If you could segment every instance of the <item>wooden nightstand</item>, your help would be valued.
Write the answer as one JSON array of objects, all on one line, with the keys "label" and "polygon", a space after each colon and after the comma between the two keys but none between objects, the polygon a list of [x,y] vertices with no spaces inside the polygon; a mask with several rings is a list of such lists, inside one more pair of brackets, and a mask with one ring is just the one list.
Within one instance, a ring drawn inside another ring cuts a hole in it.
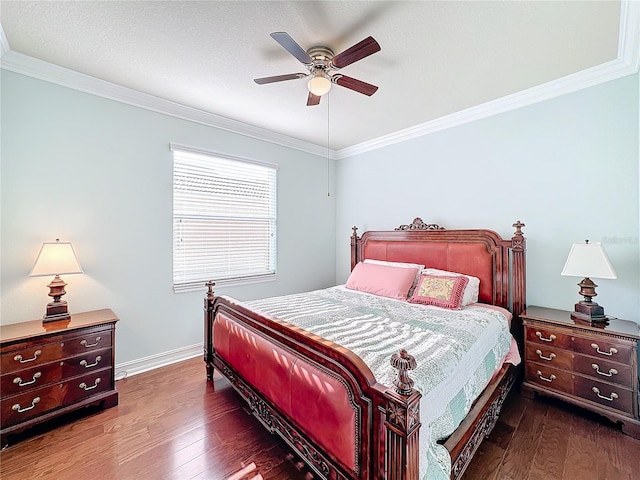
[{"label": "wooden nightstand", "polygon": [[640,440],[640,421],[638,401],[638,343],[640,339],[640,327],[634,322],[612,318],[606,325],[597,326],[572,320],[570,316],[572,312],[532,306],[522,313],[525,341],[525,377],[522,387],[523,394],[533,397],[534,393],[557,398],[586,408],[621,424],[623,432]]},{"label": "wooden nightstand", "polygon": [[1,364],[0,389],[1,397],[0,440],[3,447],[7,445],[11,435],[75,410],[95,405],[105,408],[118,405],[118,394],[115,388],[114,370],[115,352],[115,324],[119,319],[110,309],[74,314],[70,319],[43,324],[42,320],[0,326],[0,346]]}]

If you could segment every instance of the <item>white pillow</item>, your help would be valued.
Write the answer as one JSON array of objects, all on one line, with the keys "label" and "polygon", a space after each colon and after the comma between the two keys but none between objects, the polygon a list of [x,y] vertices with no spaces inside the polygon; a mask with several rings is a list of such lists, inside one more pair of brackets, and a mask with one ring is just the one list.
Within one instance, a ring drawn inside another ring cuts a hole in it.
[{"label": "white pillow", "polygon": [[370,259],[365,259],[363,263],[367,263],[397,267],[404,268],[418,268],[420,271],[426,267],[423,265],[411,263],[399,262],[386,261]]},{"label": "white pillow", "polygon": [[479,278],[463,274],[430,268],[424,268],[421,273],[429,275],[460,276],[465,276],[470,280],[465,288],[461,305],[464,306],[478,302],[480,280]]}]

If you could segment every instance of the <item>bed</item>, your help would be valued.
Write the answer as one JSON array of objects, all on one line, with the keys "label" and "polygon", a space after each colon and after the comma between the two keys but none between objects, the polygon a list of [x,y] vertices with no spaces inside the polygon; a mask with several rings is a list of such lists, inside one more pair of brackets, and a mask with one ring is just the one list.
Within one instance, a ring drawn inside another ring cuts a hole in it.
[{"label": "bed", "polygon": [[[358,346],[362,339],[350,332],[346,341],[333,341],[323,332],[353,327],[358,312],[367,311],[364,317],[381,318],[405,329],[420,324],[434,324],[438,330],[441,320],[418,321],[416,312],[439,308],[394,300],[392,306],[369,292],[356,292],[341,285],[327,290],[289,296],[295,307],[313,305],[314,314],[300,314],[283,306],[283,298],[244,302],[225,296],[216,296],[209,281],[205,305],[205,361],[208,380],[212,381],[214,368],[221,373],[247,402],[252,412],[268,430],[279,435],[319,478],[331,480],[379,479],[402,480],[441,478],[440,464],[446,463],[446,478],[459,479],[482,441],[495,425],[502,403],[518,377],[519,367],[503,360],[504,346],[486,346],[491,355],[480,354],[472,340],[469,347],[485,364],[471,367],[479,372],[486,370],[487,380],[478,379],[474,372],[461,389],[474,396],[460,400],[461,395],[455,394],[456,401],[465,405],[465,417],[456,419],[451,431],[434,445],[433,438],[439,427],[440,417],[432,423],[432,408],[452,409],[449,404],[436,407],[432,391],[423,397],[416,385],[424,385],[425,380],[411,374],[426,365],[412,355],[423,342],[413,342],[418,336],[413,329],[409,335],[400,334],[387,361],[372,366],[363,360],[374,347],[366,345],[360,356],[343,344]],[[476,302],[457,308],[447,309],[448,318],[456,319],[482,311],[498,319],[497,331],[505,329],[502,319],[511,320],[505,326],[519,344],[522,337],[519,315],[525,308],[525,241],[520,220],[513,224],[515,231],[511,239],[504,239],[491,229],[449,230],[417,219],[390,231],[369,231],[359,236],[355,226],[351,238],[351,274],[346,287],[365,264],[385,262],[423,265],[436,271],[454,272],[479,279]],[[397,322],[391,310],[397,308],[417,318],[414,322]],[[336,328],[318,327],[316,319],[321,314],[337,324]],[[343,307],[337,300],[357,303],[355,314],[348,309],[340,325]],[[376,325],[363,323],[361,332],[370,332]],[[386,369],[381,383],[374,373],[380,368]],[[448,350],[440,340],[433,343],[441,350]],[[488,357],[496,358],[496,368],[489,366]],[[428,280],[420,270],[415,280]],[[438,358],[431,365],[440,371]],[[450,357],[443,357],[445,364],[451,363]],[[393,378],[388,376],[388,369],[394,370]],[[389,340],[377,342],[388,347]]]}]

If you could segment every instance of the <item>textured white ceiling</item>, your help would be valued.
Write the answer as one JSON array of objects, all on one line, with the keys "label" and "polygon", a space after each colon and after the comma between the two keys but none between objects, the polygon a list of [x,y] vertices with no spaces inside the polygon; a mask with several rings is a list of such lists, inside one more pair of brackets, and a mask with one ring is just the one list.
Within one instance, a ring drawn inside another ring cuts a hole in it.
[{"label": "textured white ceiling", "polygon": [[[0,1],[0,19],[10,50],[123,86],[315,144],[341,149],[377,138],[617,59],[621,4],[617,1],[403,1],[379,2],[333,1],[329,2],[201,1]],[[254,84],[253,78],[306,71],[300,63],[268,35],[276,31],[286,31],[305,49],[315,45],[327,45],[338,53],[370,35],[380,43],[382,51],[344,68],[341,73],[380,86],[371,98],[335,85],[316,107],[306,107],[306,79],[263,85]]]}]

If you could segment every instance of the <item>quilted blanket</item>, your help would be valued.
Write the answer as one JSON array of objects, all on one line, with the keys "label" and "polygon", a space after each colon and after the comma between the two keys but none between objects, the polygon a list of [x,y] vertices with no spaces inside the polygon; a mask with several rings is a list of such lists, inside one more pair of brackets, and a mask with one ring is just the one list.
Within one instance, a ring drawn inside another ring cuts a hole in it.
[{"label": "quilted blanket", "polygon": [[511,342],[507,312],[473,303],[460,310],[448,310],[437,307],[415,304],[357,292],[339,286],[322,290],[245,302],[253,308],[293,324],[330,340],[356,353],[369,367],[379,383],[391,387],[396,372],[390,364],[391,355],[403,347],[416,358],[418,366],[411,374],[417,390],[421,392],[420,475],[422,480],[446,480],[450,478],[451,460],[445,447],[437,443],[451,435],[470,410],[473,402],[485,387],[509,350]]}]

